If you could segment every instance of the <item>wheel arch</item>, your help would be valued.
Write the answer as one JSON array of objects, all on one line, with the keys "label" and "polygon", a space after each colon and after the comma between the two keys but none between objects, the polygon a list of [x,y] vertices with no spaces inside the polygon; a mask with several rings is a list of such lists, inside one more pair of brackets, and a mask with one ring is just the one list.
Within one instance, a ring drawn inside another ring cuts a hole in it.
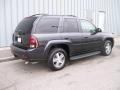
[{"label": "wheel arch", "polygon": [[48,53],[53,49],[56,48],[61,48],[65,50],[67,53],[69,57],[70,51],[69,46],[66,44],[55,44],[51,46]]},{"label": "wheel arch", "polygon": [[114,45],[114,39],[110,37],[106,38],[105,37],[104,41],[109,40],[112,42],[112,48]]},{"label": "wheel arch", "polygon": [[60,41],[56,40],[58,41],[52,41],[47,44],[44,51],[44,54],[47,58],[49,54],[52,49],[57,48],[61,48],[65,50],[67,53],[69,58],[70,54],[70,43],[72,42],[65,40],[67,41]]}]

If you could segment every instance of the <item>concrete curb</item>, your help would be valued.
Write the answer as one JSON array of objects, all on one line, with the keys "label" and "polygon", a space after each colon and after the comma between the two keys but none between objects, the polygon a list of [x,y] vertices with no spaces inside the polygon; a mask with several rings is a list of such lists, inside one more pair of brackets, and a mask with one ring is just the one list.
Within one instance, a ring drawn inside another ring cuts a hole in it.
[{"label": "concrete curb", "polygon": [[0,63],[5,62],[11,61],[18,60],[18,59],[12,56],[12,57],[0,58]]},{"label": "concrete curb", "polygon": [[3,54],[2,52],[9,52],[5,54],[11,54],[9,55],[5,55],[4,57],[0,57],[0,63],[11,61],[18,60],[18,58],[16,58],[12,55],[10,51],[10,47],[0,47],[0,53]]},{"label": "concrete curb", "polygon": [[10,47],[0,47],[0,51],[6,50],[10,50]]}]

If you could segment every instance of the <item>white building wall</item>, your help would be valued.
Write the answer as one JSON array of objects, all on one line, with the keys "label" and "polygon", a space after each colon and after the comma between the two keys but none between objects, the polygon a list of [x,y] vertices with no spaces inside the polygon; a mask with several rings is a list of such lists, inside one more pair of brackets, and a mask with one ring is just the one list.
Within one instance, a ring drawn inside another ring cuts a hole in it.
[{"label": "white building wall", "polygon": [[16,26],[21,20],[22,19],[27,16],[39,13],[53,14],[66,15],[75,15],[81,18],[86,18],[90,20],[97,26],[98,26],[98,15],[99,11],[104,11],[105,13],[105,27],[104,27],[106,32],[110,32],[120,34],[120,29],[119,31],[120,25],[119,26],[120,14],[120,0],[0,0],[0,47],[4,46],[8,46],[11,44],[12,40],[12,34],[14,31]]}]

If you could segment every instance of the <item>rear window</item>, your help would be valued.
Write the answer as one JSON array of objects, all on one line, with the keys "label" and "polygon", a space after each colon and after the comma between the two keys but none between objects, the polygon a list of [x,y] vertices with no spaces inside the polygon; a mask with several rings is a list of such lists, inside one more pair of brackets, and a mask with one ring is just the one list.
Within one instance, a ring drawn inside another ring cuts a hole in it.
[{"label": "rear window", "polygon": [[32,29],[33,25],[33,22],[38,18],[36,17],[29,17],[25,18],[20,22],[16,28],[15,32],[16,31],[23,31],[27,33],[30,33]]},{"label": "rear window", "polygon": [[39,20],[35,30],[34,29],[33,33],[39,33],[37,34],[41,33],[43,34],[44,33],[57,33],[58,32],[59,22],[60,18],[51,16],[45,16],[43,17]]}]

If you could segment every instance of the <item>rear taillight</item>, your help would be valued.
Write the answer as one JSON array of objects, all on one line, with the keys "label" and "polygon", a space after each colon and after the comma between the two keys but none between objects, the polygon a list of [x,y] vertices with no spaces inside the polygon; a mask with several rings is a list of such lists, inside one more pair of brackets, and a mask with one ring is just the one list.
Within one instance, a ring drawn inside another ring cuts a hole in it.
[{"label": "rear taillight", "polygon": [[30,48],[37,48],[39,44],[38,45],[38,41],[36,37],[34,36],[30,36],[29,40]]}]

